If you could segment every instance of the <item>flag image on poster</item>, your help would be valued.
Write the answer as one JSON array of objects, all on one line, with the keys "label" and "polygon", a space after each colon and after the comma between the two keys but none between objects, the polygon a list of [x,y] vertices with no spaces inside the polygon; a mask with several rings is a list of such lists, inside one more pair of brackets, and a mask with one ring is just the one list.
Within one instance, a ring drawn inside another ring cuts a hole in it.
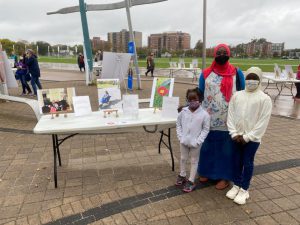
[{"label": "flag image on poster", "polygon": [[174,86],[174,78],[154,78],[153,83],[151,96],[150,103],[150,107],[158,108],[162,108],[163,98],[165,96],[172,97]]}]

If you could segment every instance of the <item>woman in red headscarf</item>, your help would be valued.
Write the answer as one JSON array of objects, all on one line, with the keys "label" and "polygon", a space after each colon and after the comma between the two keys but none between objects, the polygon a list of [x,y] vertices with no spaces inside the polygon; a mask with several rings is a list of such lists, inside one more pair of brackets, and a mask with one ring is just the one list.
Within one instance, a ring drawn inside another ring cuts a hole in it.
[{"label": "woman in red headscarf", "polygon": [[210,114],[211,118],[210,127],[210,131],[201,148],[198,170],[201,182],[207,181],[207,179],[218,180],[216,187],[218,189],[225,189],[233,179],[233,161],[234,149],[232,143],[232,141],[227,128],[227,118],[228,106],[230,99],[234,92],[245,89],[245,80],[242,71],[229,63],[230,51],[229,47],[224,44],[219,44],[214,50],[214,60],[211,65],[211,66],[204,70],[199,79],[199,90],[204,94],[204,99],[201,106]]}]

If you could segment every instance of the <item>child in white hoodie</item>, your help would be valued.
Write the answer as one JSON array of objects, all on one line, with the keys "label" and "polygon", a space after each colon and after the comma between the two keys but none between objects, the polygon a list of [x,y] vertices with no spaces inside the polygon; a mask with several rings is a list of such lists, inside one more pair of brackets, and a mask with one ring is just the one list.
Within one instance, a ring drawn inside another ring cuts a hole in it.
[{"label": "child in white hoodie", "polygon": [[[209,132],[210,124],[210,117],[208,113],[201,107],[201,104],[203,97],[198,88],[187,90],[186,98],[188,102],[188,107],[184,107],[180,113],[179,113],[176,126],[177,136],[180,142],[180,150],[181,154],[180,167],[180,173],[177,178],[176,184],[177,186],[184,185],[183,190],[185,192],[190,192],[194,190],[196,186],[194,182],[197,171],[198,164],[200,151],[201,146],[207,136]],[[186,171],[185,167],[189,154],[191,158],[191,163],[190,176],[188,180],[186,178]]]},{"label": "child in white hoodie", "polygon": [[235,154],[235,163],[234,168],[236,168],[234,172],[234,184],[231,190],[228,191],[226,195],[228,198],[233,199],[236,204],[245,204],[247,199],[249,198],[249,194],[248,190],[253,173],[254,161],[255,154],[260,144],[262,138],[267,128],[272,110],[272,102],[270,97],[264,93],[261,89],[262,72],[260,68],[256,67],[251,67],[246,72],[246,89],[243,91],[236,92],[230,100],[228,113],[227,124],[229,132],[235,144],[236,151]]}]

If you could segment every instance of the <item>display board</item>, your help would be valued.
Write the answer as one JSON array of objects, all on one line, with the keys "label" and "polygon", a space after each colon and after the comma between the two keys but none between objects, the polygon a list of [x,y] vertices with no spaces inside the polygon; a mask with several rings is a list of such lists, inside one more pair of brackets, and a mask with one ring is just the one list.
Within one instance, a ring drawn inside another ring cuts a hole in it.
[{"label": "display board", "polygon": [[159,108],[163,107],[162,106],[163,101],[163,97],[166,96],[172,97],[174,86],[174,78],[159,78],[155,77],[153,80],[152,90],[150,102],[150,107]]},{"label": "display board", "polygon": [[120,80],[118,79],[97,79],[98,98],[99,108],[100,110],[107,109],[121,109],[122,107],[121,95],[120,86]]},{"label": "display board", "polygon": [[127,72],[128,70],[131,57],[131,54],[127,53],[104,52],[103,54],[103,58],[102,69],[101,78],[106,79],[119,79],[122,83],[126,76],[127,76]]},{"label": "display board", "polygon": [[8,94],[8,88],[17,88],[18,86],[18,85],[11,67],[9,60],[5,51],[1,51],[0,49],[0,93],[3,94]]}]

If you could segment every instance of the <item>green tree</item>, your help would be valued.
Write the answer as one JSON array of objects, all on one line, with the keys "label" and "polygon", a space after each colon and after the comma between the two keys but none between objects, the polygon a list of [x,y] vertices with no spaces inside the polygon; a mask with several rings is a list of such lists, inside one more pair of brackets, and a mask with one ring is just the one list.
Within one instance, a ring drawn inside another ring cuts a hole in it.
[{"label": "green tree", "polygon": [[147,57],[150,51],[151,50],[147,48],[149,47],[139,47],[141,48],[137,48],[137,55],[138,55],[140,59],[145,58]]},{"label": "green tree", "polygon": [[203,45],[203,44],[202,40],[198,40],[196,44],[194,49],[196,49],[202,51]]},{"label": "green tree", "polygon": [[0,39],[0,41],[2,45],[3,50],[5,50],[7,54],[8,55],[10,55],[11,54],[13,50],[13,46],[15,42],[12,41],[8,39]]},{"label": "green tree", "polygon": [[37,53],[40,55],[44,55],[42,56],[48,55],[48,46],[50,46],[50,44],[46,42],[42,41],[37,41],[36,44],[38,47],[39,52]]}]

